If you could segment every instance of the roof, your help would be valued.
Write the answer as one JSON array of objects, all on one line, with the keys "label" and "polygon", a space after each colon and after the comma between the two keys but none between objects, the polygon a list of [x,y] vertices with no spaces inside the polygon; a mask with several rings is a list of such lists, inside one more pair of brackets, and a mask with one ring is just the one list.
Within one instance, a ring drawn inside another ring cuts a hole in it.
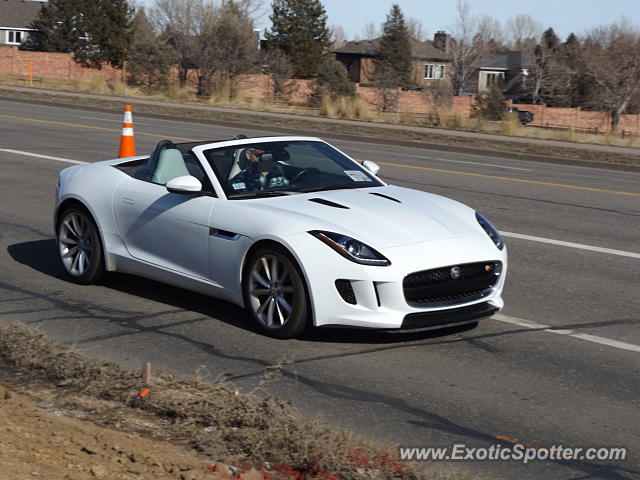
[{"label": "roof", "polygon": [[[349,54],[365,56],[375,56],[380,42],[380,38],[368,40],[353,41],[349,42],[342,47],[333,51],[333,53],[344,54]],[[412,53],[414,58],[419,59],[451,59],[450,55],[433,45],[433,42],[429,41],[424,42],[416,40],[412,40]]]},{"label": "roof", "polygon": [[0,0],[0,27],[29,28],[31,24],[39,14],[41,7],[44,2],[40,1],[18,0]]},{"label": "roof", "polygon": [[482,60],[480,68],[485,69],[516,70],[522,70],[530,67],[530,60],[528,52],[522,51],[503,51],[485,55]]}]

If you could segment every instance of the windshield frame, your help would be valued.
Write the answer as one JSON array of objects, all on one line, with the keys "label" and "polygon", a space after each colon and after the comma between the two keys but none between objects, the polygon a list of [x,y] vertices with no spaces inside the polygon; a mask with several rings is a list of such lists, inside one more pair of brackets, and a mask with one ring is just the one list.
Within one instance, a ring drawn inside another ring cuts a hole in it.
[{"label": "windshield frame", "polygon": [[[215,160],[210,157],[210,152],[235,148],[247,148],[263,146],[273,143],[291,144],[296,143],[311,143],[322,144],[322,148],[328,148],[339,160],[328,154],[319,150],[319,152],[327,157],[343,168],[351,170],[357,170],[363,172],[370,180],[361,184],[353,183],[345,183],[343,188],[367,188],[385,186],[384,182],[365,168],[357,161],[334,146],[318,138],[312,137],[303,137],[283,136],[281,137],[257,137],[224,142],[211,143],[194,147],[193,151],[206,166],[212,181],[216,184],[217,190],[224,194],[224,198],[231,200],[265,198],[276,196],[277,188],[273,190],[273,195],[263,194],[272,190],[256,190],[254,196],[247,194],[251,192],[237,192],[232,190],[227,179],[224,179],[220,169]],[[311,193],[315,190],[309,187],[298,191],[292,184],[290,189],[283,190],[283,195]],[[318,184],[318,191],[328,189]],[[335,189],[341,189],[342,185],[335,185]]]}]

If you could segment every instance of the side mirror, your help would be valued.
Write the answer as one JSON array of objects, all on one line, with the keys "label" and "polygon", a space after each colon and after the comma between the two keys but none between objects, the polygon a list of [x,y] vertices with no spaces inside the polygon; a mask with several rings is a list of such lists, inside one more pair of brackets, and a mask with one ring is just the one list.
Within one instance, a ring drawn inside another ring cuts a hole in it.
[{"label": "side mirror", "polygon": [[202,191],[202,185],[200,181],[196,178],[192,176],[186,175],[188,176],[182,176],[171,179],[166,185],[166,189],[171,193],[186,194],[197,193]]},{"label": "side mirror", "polygon": [[374,175],[378,175],[377,174],[380,170],[380,166],[374,162],[373,161],[365,160],[362,164],[363,167],[367,170]]}]

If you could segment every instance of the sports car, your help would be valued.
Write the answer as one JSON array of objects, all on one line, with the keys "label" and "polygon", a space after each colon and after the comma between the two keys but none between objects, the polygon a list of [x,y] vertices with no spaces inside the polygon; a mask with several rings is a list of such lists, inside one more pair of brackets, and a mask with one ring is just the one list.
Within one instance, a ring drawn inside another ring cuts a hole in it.
[{"label": "sports car", "polygon": [[379,166],[369,160],[360,163],[319,138],[287,136],[249,138],[243,135],[227,140],[187,143],[159,142],[151,154],[72,166],[60,172],[56,194],[54,221],[59,261],[71,280],[84,285],[96,282],[104,272],[118,271],[146,277],[242,305],[263,332],[278,338],[298,337],[308,327],[358,327],[397,330],[432,329],[475,322],[503,308],[502,292],[507,268],[507,250],[498,232],[484,216],[459,202],[437,195],[387,184],[378,177]]}]

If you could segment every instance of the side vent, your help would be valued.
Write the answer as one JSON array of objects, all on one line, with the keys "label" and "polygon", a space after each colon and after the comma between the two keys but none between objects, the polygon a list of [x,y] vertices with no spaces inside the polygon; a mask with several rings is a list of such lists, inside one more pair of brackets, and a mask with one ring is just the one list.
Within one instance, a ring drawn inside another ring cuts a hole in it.
[{"label": "side vent", "polygon": [[320,198],[311,198],[313,199],[309,199],[309,201],[328,206],[336,208],[347,209],[349,209],[349,207],[324,199]]},{"label": "side vent", "polygon": [[347,303],[355,305],[357,302],[353,288],[350,281],[345,279],[339,279],[335,281],[335,285],[338,292],[344,301]]},{"label": "side vent", "polygon": [[385,195],[381,193],[373,192],[368,192],[372,195],[373,195],[390,200],[398,203],[402,203],[401,201],[395,198]]}]

